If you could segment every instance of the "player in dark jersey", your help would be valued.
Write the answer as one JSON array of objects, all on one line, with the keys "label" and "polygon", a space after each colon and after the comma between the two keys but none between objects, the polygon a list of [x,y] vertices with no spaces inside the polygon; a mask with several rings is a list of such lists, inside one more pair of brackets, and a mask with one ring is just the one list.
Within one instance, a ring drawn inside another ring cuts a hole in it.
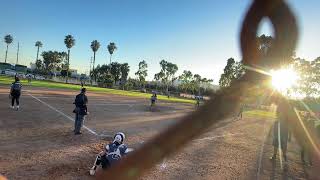
[{"label": "player in dark jersey", "polygon": [[200,103],[201,97],[199,96],[195,96],[196,102],[196,106],[197,108],[200,107]]},{"label": "player in dark jersey", "polygon": [[106,169],[116,162],[118,161],[125,155],[129,152],[130,152],[130,148],[127,147],[124,143],[125,137],[124,133],[120,132],[119,132],[115,134],[113,142],[105,146],[105,150],[99,153],[98,156],[97,156],[93,166],[90,170],[90,175],[94,175],[98,166],[100,166],[104,169]]},{"label": "player in dark jersey", "polygon": [[20,101],[19,101],[21,94],[22,84],[21,84],[19,79],[16,75],[15,79],[16,80],[12,83],[10,91],[11,103],[11,108],[14,109],[15,109],[14,102],[16,102],[16,110],[19,110]]},{"label": "player in dark jersey", "polygon": [[156,102],[157,98],[157,96],[155,92],[151,97],[150,101],[151,99],[151,106],[154,106]]}]

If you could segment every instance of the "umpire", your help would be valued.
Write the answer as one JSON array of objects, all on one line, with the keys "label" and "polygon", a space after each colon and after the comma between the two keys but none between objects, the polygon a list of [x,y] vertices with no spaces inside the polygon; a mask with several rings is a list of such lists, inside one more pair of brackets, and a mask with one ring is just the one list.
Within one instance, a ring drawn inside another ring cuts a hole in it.
[{"label": "umpire", "polygon": [[89,114],[88,113],[87,108],[88,99],[86,95],[86,88],[82,88],[81,91],[81,93],[76,96],[75,101],[74,103],[76,107],[75,108],[73,112],[75,113],[75,127],[74,131],[75,135],[83,134],[81,132],[81,128],[83,124],[84,118],[85,120],[85,115]]}]

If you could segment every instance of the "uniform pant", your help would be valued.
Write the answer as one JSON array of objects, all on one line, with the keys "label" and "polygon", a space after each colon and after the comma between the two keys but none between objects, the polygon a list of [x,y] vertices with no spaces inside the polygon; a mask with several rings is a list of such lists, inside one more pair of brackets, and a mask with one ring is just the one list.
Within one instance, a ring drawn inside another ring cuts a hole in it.
[{"label": "uniform pant", "polygon": [[76,113],[75,120],[75,127],[74,131],[75,133],[79,133],[81,130],[81,128],[83,124],[84,119],[84,115],[80,115],[79,113]]},{"label": "uniform pant", "polygon": [[19,104],[20,94],[11,94],[12,98],[11,99],[11,105],[14,106],[14,102],[16,102],[16,105],[19,106]]},{"label": "uniform pant", "polygon": [[105,169],[109,167],[110,165],[110,164],[106,156],[106,155],[101,156],[99,155],[98,154],[97,160],[95,166],[97,166],[101,165],[103,169]]}]

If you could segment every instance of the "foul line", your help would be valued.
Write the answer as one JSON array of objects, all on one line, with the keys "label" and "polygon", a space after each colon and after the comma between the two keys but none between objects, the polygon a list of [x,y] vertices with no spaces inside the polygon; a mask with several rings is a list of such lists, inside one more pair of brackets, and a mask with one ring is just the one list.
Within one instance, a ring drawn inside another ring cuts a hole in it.
[{"label": "foul line", "polygon": [[[52,106],[36,97],[29,93],[28,94],[28,95],[40,102],[48,107],[53,110],[57,112],[68,119],[69,120],[73,122],[75,121],[74,119],[62,112]],[[94,135],[99,136],[95,131],[91,129],[84,125],[83,124],[83,128],[84,128]]]}]

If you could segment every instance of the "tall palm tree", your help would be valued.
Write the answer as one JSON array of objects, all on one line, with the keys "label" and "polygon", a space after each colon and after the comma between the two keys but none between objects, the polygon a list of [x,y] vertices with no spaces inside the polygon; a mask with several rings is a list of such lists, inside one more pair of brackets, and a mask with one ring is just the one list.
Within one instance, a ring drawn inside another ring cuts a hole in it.
[{"label": "tall palm tree", "polygon": [[39,47],[40,49],[43,45],[41,41],[36,41],[35,46],[37,47],[37,51],[36,62],[38,59],[39,51]]},{"label": "tall palm tree", "polygon": [[66,36],[65,37],[64,42],[68,50],[67,63],[67,69],[66,84],[68,81],[68,75],[70,63],[70,50],[75,44],[75,40],[73,36],[72,35],[68,35]]},{"label": "tall palm tree", "polygon": [[113,54],[116,49],[117,51],[117,47],[115,43],[114,42],[110,42],[112,43],[108,43],[110,44],[107,46],[109,54],[110,54],[110,65],[111,63],[112,54]]},{"label": "tall palm tree", "polygon": [[95,40],[91,42],[91,48],[94,54],[93,61],[93,65],[92,72],[94,72],[95,64],[95,57],[96,53],[100,47],[100,43],[96,40]]},{"label": "tall palm tree", "polygon": [[9,34],[5,36],[4,39],[4,40],[7,45],[7,47],[5,57],[5,64],[7,60],[8,47],[10,43],[11,44],[13,41],[13,37]]}]

